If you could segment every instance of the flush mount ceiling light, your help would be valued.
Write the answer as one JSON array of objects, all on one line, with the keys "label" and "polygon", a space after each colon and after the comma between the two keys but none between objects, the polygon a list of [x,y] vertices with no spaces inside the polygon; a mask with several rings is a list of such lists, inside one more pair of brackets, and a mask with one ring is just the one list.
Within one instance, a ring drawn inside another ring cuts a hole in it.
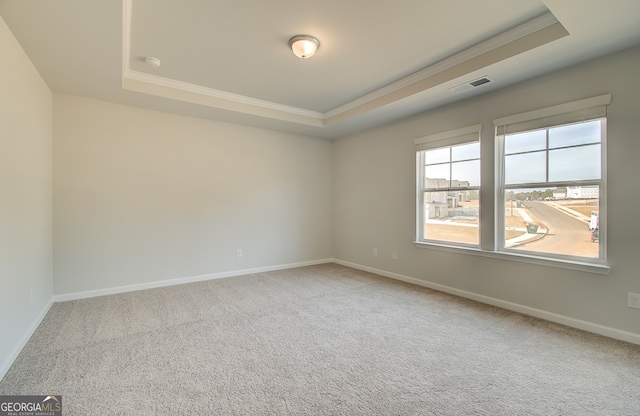
[{"label": "flush mount ceiling light", "polygon": [[299,35],[292,37],[289,41],[289,46],[295,55],[302,59],[306,59],[312,57],[315,53],[320,45],[318,40],[312,36],[306,35]]},{"label": "flush mount ceiling light", "polygon": [[155,57],[146,57],[145,60],[148,66],[155,69],[160,67],[161,63],[160,59],[159,59]]}]

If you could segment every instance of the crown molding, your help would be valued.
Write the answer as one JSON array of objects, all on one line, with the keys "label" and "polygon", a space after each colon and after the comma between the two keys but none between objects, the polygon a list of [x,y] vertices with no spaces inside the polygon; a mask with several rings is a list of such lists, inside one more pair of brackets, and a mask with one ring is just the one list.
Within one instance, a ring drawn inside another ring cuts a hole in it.
[{"label": "crown molding", "polygon": [[122,84],[123,88],[130,90],[212,107],[287,121],[311,126],[324,127],[324,114],[319,112],[279,104],[197,85],[128,69],[123,75]]},{"label": "crown molding", "polygon": [[324,127],[324,113],[284,105],[202,86],[155,75],[131,70],[131,33],[133,0],[123,0],[122,64],[122,85],[124,89],[192,103],[227,110],[270,118],[312,126]]},{"label": "crown molding", "polygon": [[342,122],[430,89],[498,62],[568,35],[568,33],[551,12],[547,13],[412,74],[324,113],[258,99],[137,71],[131,70],[131,33],[133,0],[123,0],[122,69],[122,87],[125,89],[225,110],[264,117],[316,127],[325,127]]},{"label": "crown molding", "polygon": [[559,22],[551,12],[545,14],[478,44],[472,47],[436,63],[408,76],[354,100],[329,111],[326,113],[326,118],[331,118],[339,115],[356,108],[381,97],[395,92],[462,64],[472,59],[480,56],[532,34],[545,29]]},{"label": "crown molding", "polygon": [[441,85],[467,75],[496,63],[569,35],[566,30],[550,12],[452,56],[426,68],[326,113],[326,125],[338,123]]}]

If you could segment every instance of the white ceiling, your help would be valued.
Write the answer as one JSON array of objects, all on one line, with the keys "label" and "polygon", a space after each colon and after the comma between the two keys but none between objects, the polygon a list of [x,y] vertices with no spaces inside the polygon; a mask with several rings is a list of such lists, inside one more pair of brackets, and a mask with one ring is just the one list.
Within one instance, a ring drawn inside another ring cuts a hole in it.
[{"label": "white ceiling", "polygon": [[[270,0],[217,1],[211,0],[0,0],[0,13],[52,91],[78,95],[174,113],[331,138],[335,138],[431,108],[509,85],[556,69],[640,43],[640,0],[401,0],[391,1],[337,0],[310,1]],[[288,38],[298,34],[311,34],[322,43],[315,57],[303,61],[293,55],[287,46]],[[456,95],[449,88],[486,76],[495,82]],[[159,69],[149,68],[144,61],[145,56],[155,56],[163,62]]]}]

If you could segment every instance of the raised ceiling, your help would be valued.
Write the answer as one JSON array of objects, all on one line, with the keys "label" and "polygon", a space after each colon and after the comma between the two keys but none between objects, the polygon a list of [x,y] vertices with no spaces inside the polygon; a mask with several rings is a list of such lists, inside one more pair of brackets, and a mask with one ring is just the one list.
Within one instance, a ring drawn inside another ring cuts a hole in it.
[{"label": "raised ceiling", "polygon": [[[52,90],[186,115],[331,138],[335,138],[434,107],[479,94],[600,55],[640,43],[640,0],[559,0],[404,0],[375,2],[336,0],[325,0],[321,2],[278,0],[217,1],[205,0],[0,0],[0,13]],[[320,39],[321,47],[313,58],[301,61],[288,50],[287,39],[298,34],[310,34]],[[161,68],[153,69],[143,61],[148,55],[161,59]],[[467,83],[486,76],[493,81],[473,89]]]}]

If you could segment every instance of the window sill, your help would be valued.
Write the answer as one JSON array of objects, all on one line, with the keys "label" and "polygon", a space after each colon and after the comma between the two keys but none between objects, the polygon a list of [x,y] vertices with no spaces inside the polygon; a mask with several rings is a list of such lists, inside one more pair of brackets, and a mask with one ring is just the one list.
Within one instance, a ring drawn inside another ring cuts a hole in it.
[{"label": "window sill", "polygon": [[611,268],[607,265],[548,258],[519,253],[490,251],[473,248],[421,242],[414,241],[414,245],[419,248],[436,250],[498,259],[541,265],[551,267],[575,270],[596,274],[605,275],[609,275]]}]

